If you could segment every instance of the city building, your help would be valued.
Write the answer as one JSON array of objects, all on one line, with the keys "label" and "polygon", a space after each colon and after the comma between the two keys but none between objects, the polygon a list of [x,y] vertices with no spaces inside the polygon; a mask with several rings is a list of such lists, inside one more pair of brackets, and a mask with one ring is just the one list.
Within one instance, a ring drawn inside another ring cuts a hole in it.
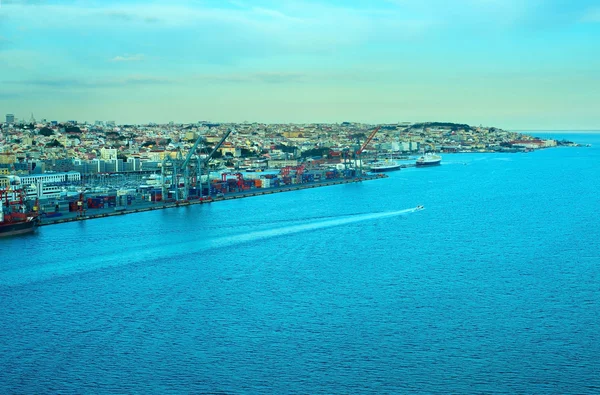
[{"label": "city building", "polygon": [[118,150],[113,148],[101,148],[100,152],[101,156],[102,159],[106,160],[110,160],[117,159],[117,156]]},{"label": "city building", "polygon": [[81,174],[77,172],[67,172],[65,173],[51,173],[35,175],[28,175],[20,177],[22,185],[55,184],[60,183],[76,183],[80,182],[81,178]]}]

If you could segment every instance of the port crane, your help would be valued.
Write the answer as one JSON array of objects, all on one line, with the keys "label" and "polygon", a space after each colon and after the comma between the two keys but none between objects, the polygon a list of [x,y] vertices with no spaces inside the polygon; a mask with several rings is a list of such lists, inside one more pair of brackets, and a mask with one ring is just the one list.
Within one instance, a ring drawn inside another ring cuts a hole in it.
[{"label": "port crane", "polygon": [[359,161],[360,165],[360,174],[362,177],[362,162],[361,155],[362,153],[370,143],[379,130],[380,130],[381,126],[377,126],[368,136],[364,143],[362,145],[356,152],[355,154]]},{"label": "port crane", "polygon": [[163,189],[166,189],[165,181],[170,174],[172,177],[171,186],[173,189],[175,200],[180,200],[179,191],[181,184],[178,179],[181,175],[183,183],[183,194],[182,199],[187,200],[189,196],[189,192],[190,188],[199,184],[200,194],[202,193],[202,176],[205,172],[208,177],[209,171],[209,162],[217,151],[229,136],[236,129],[232,128],[228,128],[219,141],[213,148],[211,152],[207,154],[203,159],[199,155],[196,161],[192,161],[192,157],[196,154],[198,148],[205,139],[205,135],[200,135],[196,140],[192,147],[183,159],[180,151],[176,160],[166,160],[163,164]]},{"label": "port crane", "polygon": [[200,193],[202,194],[203,187],[202,178],[201,180],[202,173],[202,169],[206,169],[207,180],[207,184],[211,183],[210,182],[209,177],[210,172],[209,167],[210,162],[214,155],[222,145],[232,132],[236,130],[233,128],[228,128],[217,144],[214,147],[210,153],[203,159],[198,158],[198,166],[200,170],[198,177],[200,184]]}]

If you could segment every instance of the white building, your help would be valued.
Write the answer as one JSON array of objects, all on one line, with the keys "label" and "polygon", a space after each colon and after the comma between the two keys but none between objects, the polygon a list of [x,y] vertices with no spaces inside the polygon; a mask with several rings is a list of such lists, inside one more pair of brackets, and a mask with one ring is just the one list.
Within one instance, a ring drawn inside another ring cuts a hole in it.
[{"label": "white building", "polygon": [[51,173],[32,175],[20,176],[21,184],[24,185],[52,184],[57,183],[76,183],[81,181],[81,174],[77,172],[68,172],[64,173]]},{"label": "white building", "polygon": [[100,153],[101,159],[108,160],[118,159],[117,158],[117,149],[111,148],[101,148]]}]

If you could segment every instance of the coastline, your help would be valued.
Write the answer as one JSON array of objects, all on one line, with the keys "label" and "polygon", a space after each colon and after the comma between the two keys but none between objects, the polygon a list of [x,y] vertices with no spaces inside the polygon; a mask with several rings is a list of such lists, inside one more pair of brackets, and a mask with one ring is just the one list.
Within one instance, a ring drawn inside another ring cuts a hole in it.
[{"label": "coastline", "polygon": [[240,192],[226,194],[221,197],[217,197],[207,200],[196,200],[173,202],[150,202],[142,204],[137,207],[128,207],[122,210],[115,210],[115,208],[91,209],[86,210],[87,214],[81,215],[77,212],[71,212],[65,213],[59,217],[44,218],[40,220],[39,227],[70,222],[76,222],[94,219],[118,216],[156,210],[184,207],[192,205],[203,204],[266,195],[277,193],[296,191],[299,190],[362,182],[386,178],[389,176],[380,173],[376,175],[362,175],[364,176],[348,179],[336,179],[327,181],[299,184],[295,184],[266,189]]}]

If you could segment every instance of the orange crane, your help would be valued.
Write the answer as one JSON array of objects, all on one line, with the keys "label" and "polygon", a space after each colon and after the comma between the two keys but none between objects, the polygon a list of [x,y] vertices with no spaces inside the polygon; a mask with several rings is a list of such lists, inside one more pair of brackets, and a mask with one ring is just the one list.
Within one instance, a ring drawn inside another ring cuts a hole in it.
[{"label": "orange crane", "polygon": [[361,154],[363,154],[362,153],[370,143],[374,137],[381,127],[382,126],[377,126],[369,135],[363,144],[356,152],[356,158],[358,158],[359,164],[359,175],[361,176],[363,175]]},{"label": "orange crane", "polygon": [[356,154],[358,155],[361,155],[362,153],[368,145],[372,140],[381,127],[382,126],[378,126],[371,132],[363,144],[357,152],[356,150]]}]

